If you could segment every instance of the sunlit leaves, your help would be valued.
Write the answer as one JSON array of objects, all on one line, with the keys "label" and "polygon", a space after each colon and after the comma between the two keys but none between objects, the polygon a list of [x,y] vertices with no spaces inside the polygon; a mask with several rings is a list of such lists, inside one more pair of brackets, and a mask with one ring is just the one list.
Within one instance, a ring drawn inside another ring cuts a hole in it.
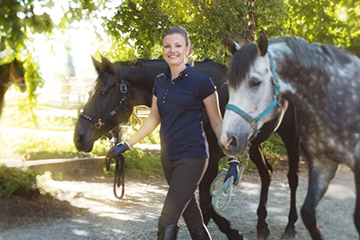
[{"label": "sunlit leaves", "polygon": [[302,37],[311,42],[319,42],[334,45],[339,45],[348,49],[359,56],[360,56],[358,34],[352,34],[360,29],[359,13],[359,2],[352,0],[301,0],[288,0],[289,10],[289,19],[287,20],[286,27],[290,35],[297,35]]},{"label": "sunlit leaves", "polygon": [[[118,38],[125,38],[125,41],[132,41],[138,56],[148,58],[161,57],[161,34],[164,29],[173,25],[183,25],[189,32],[191,41],[194,47],[194,55],[197,59],[201,59],[205,57],[210,57],[218,60],[224,62],[226,49],[221,43],[225,36],[240,32],[246,29],[243,17],[240,20],[241,12],[245,12],[247,8],[241,1],[235,0],[224,1],[220,0],[205,1],[201,0],[191,1],[187,0],[183,1],[164,1],[156,0],[152,1],[144,0],[125,0],[119,7],[117,13],[111,21],[107,23],[109,33]],[[252,21],[252,15],[249,19],[245,19],[245,21]]]}]

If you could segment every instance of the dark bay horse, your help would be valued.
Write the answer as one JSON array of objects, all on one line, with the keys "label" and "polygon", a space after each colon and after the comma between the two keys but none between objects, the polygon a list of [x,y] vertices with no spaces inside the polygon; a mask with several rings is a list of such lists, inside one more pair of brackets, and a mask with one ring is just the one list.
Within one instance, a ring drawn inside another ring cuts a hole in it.
[{"label": "dark bay horse", "polygon": [[25,73],[25,70],[23,66],[23,62],[19,61],[15,58],[12,62],[1,65],[0,66],[0,116],[1,116],[4,98],[6,92],[10,86],[12,84],[17,85],[20,89],[21,93],[26,91],[26,86],[24,77]]},{"label": "dark bay horse", "polygon": [[[94,142],[109,130],[121,123],[126,123],[132,112],[134,106],[141,105],[151,106],[153,84],[157,75],[163,72],[167,67],[167,63],[162,60],[152,60],[138,59],[133,61],[112,63],[103,56],[101,63],[93,58],[93,62],[96,70],[99,74],[89,98],[77,122],[74,135],[74,142],[78,150],[88,152],[92,150]],[[217,139],[211,127],[205,111],[204,116],[204,127],[209,144],[210,158],[208,169],[200,185],[200,205],[203,212],[205,224],[212,218],[229,239],[243,239],[241,234],[237,230],[231,229],[229,222],[215,211],[211,203],[210,186],[218,173],[218,163],[223,154],[218,144]],[[250,148],[250,158],[257,165],[262,181],[262,186],[258,214],[258,223],[257,227],[259,238],[267,238],[270,232],[265,219],[267,214],[266,205],[269,186],[271,179],[272,167],[263,155],[261,149],[261,143],[271,135],[279,123],[280,117],[264,127],[262,132],[254,139]],[[297,219],[297,213],[295,203],[295,198],[298,181],[298,173],[299,149],[297,136],[295,131],[293,109],[289,108],[285,115],[284,120],[277,131],[285,143],[289,158],[289,180],[291,191],[291,206],[289,214],[289,222],[285,232],[289,236],[295,236],[295,230],[294,225]],[[222,80],[227,67],[211,60],[206,60],[201,62],[195,62],[193,69],[209,74],[217,87],[219,95],[220,107],[223,115],[228,99],[228,92],[226,84]]]},{"label": "dark bay horse", "polygon": [[[254,133],[253,124],[246,120],[247,116],[254,118],[264,112],[271,104],[275,100],[285,99],[296,107],[296,124],[301,144],[301,151],[309,166],[309,174],[308,191],[301,212],[303,221],[313,239],[323,239],[317,225],[316,214],[316,208],[333,178],[340,163],[344,163],[351,168],[355,175],[356,187],[356,204],[354,219],[357,230],[360,234],[360,88],[360,59],[343,49],[331,46],[318,44],[309,44],[303,39],[296,37],[281,37],[268,40],[264,32],[261,32],[256,44],[249,44],[244,46],[233,55],[227,74],[230,96],[229,105],[231,109],[226,110],[222,127],[229,130],[222,133],[220,137],[224,150],[232,154],[243,154],[246,150],[246,146],[249,139]],[[266,115],[257,123],[259,128],[278,115],[276,107],[268,111]],[[247,66],[241,63],[246,60]]]}]

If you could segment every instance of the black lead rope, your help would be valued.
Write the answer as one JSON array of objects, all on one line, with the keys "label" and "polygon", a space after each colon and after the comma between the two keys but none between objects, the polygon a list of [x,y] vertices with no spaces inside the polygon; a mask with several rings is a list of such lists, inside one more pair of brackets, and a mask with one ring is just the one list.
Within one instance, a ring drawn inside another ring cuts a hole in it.
[{"label": "black lead rope", "polygon": [[[124,195],[125,189],[125,185],[124,176],[125,178],[124,169],[124,158],[122,154],[119,154],[121,155],[117,158],[113,158],[114,161],[115,159],[115,175],[113,189],[114,194],[117,199],[122,199]],[[110,169],[110,163],[111,159],[107,156],[105,159],[106,169],[108,172]],[[119,197],[117,190],[121,185],[121,194]]]}]

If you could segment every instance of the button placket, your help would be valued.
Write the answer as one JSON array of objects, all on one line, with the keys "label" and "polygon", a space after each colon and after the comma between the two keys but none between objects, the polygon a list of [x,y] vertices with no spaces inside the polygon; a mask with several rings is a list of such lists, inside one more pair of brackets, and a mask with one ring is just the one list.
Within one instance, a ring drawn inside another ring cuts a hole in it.
[{"label": "button placket", "polygon": [[185,75],[186,78],[187,76],[188,75],[183,73],[185,72],[181,72],[178,77],[172,80],[171,81],[171,82],[168,87],[166,93],[165,91],[165,96],[163,98],[163,105],[166,101],[166,98],[168,93],[169,93],[171,86],[171,85],[175,84],[175,81],[181,78]]},{"label": "button placket", "polygon": [[[167,89],[163,98],[163,104],[164,104],[168,93],[169,93],[171,85],[172,84],[170,84]],[[173,82],[172,83],[173,85]]]}]

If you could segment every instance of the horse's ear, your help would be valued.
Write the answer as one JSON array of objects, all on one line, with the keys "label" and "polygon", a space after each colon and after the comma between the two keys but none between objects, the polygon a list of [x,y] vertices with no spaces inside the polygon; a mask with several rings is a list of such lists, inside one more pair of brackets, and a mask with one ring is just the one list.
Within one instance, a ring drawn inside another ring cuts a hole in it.
[{"label": "horse's ear", "polygon": [[108,70],[107,71],[112,73],[114,74],[118,73],[116,71],[116,68],[114,68],[113,63],[108,60],[108,59],[101,55],[102,62],[102,66],[104,70]]},{"label": "horse's ear", "polygon": [[229,51],[233,54],[238,50],[241,48],[240,45],[235,42],[230,36],[226,35],[225,39],[224,40],[224,45],[227,46]]},{"label": "horse's ear", "polygon": [[98,61],[91,55],[92,60],[94,67],[98,74],[100,74],[100,73],[102,69],[101,63]]},{"label": "horse's ear", "polygon": [[267,52],[268,46],[268,42],[265,32],[262,30],[261,29],[259,36],[257,40],[257,45],[260,56],[265,56]]}]

